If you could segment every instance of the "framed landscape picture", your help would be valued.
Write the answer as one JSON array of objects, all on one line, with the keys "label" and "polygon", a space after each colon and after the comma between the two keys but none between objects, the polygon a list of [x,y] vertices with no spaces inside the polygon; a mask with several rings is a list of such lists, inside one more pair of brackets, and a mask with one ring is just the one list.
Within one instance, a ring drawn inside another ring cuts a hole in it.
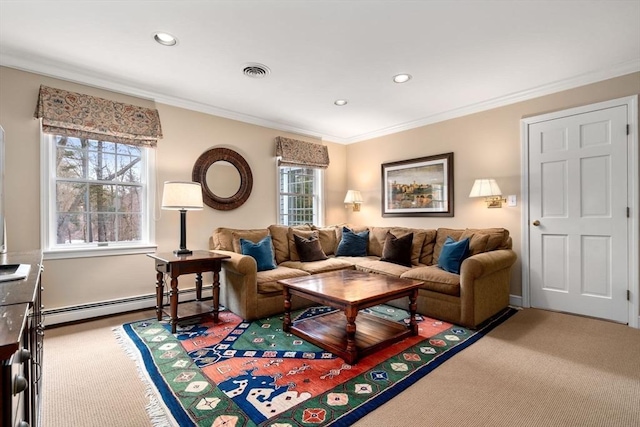
[{"label": "framed landscape picture", "polygon": [[453,152],[438,155],[382,164],[382,217],[389,217],[429,216],[434,217],[454,217]]}]

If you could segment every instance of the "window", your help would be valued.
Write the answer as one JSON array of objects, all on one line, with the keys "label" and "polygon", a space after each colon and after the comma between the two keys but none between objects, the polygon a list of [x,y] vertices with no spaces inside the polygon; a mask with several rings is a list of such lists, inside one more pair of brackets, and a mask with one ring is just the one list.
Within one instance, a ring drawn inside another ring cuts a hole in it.
[{"label": "window", "polygon": [[279,224],[286,225],[297,225],[309,223],[309,224],[322,225],[323,204],[322,191],[323,169],[311,168],[300,166],[278,166],[279,185],[278,218]]},{"label": "window", "polygon": [[43,247],[47,253],[56,252],[78,256],[92,256],[101,251],[109,254],[130,252],[136,248],[148,249],[153,233],[149,218],[152,211],[153,186],[150,178],[152,151],[148,148],[127,144],[83,138],[44,134],[43,151],[46,155],[43,187],[47,204],[43,220]]}]

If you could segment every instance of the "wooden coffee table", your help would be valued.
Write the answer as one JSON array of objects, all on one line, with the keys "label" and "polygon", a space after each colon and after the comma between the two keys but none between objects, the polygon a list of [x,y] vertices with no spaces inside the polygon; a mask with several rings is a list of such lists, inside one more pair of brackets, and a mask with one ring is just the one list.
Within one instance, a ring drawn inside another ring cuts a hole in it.
[{"label": "wooden coffee table", "polygon": [[[348,364],[353,364],[361,357],[372,353],[395,342],[418,333],[417,323],[415,318],[417,293],[423,282],[415,280],[370,273],[354,270],[342,270],[277,281],[284,286],[285,312],[283,329],[343,358]],[[408,327],[400,323],[364,313],[358,314],[359,310],[406,296],[410,301],[410,322]],[[315,302],[341,310],[341,311],[298,321],[292,325],[291,316],[291,295],[296,295]]]}]

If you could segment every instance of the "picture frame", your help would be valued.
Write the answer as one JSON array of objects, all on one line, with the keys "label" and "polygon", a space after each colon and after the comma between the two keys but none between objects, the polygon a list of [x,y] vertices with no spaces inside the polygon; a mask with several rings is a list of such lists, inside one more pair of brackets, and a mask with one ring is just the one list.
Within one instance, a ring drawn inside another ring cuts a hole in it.
[{"label": "picture frame", "polygon": [[382,186],[382,217],[454,217],[454,176],[453,162],[454,154],[452,152],[402,161],[381,164]]}]

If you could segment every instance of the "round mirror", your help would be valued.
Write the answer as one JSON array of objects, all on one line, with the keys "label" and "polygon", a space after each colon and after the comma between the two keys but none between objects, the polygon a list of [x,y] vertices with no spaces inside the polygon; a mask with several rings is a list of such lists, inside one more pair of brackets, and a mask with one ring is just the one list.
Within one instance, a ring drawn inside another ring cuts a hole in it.
[{"label": "round mirror", "polygon": [[207,187],[216,195],[223,198],[228,198],[234,195],[240,189],[241,179],[240,174],[236,168],[230,163],[226,161],[218,161],[209,166],[206,175],[206,179]]},{"label": "round mirror", "polygon": [[252,175],[251,170],[247,162],[238,152],[225,148],[212,148],[203,153],[195,162],[192,174],[193,181],[201,183],[203,190],[203,202],[216,210],[232,210],[242,205],[248,198],[252,189]]}]

